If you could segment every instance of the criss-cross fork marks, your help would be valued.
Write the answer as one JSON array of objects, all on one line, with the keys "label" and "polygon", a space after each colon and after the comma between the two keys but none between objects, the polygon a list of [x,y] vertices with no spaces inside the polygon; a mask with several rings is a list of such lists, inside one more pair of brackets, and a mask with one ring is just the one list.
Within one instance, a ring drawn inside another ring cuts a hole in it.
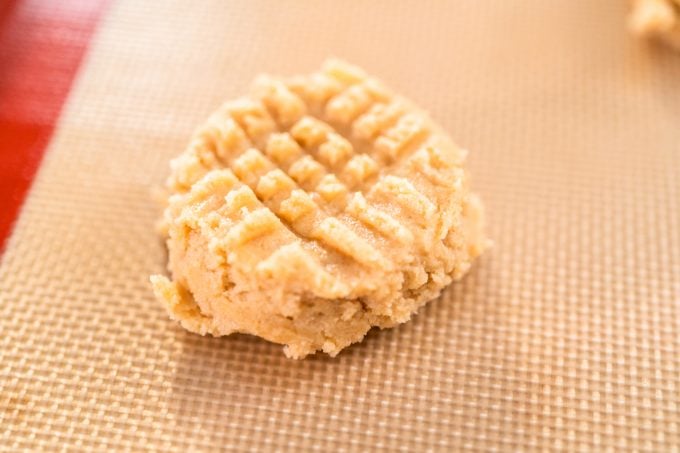
[{"label": "criss-cross fork marks", "polygon": [[[426,146],[431,133],[427,118],[390,93],[380,84],[351,67],[332,63],[325,66],[322,72],[307,78],[286,83],[267,77],[257,79],[253,91],[254,100],[247,99],[227,104],[209,120],[208,125],[198,134],[187,152],[174,162],[170,186],[179,193],[191,192],[188,196],[192,203],[205,201],[217,183],[226,203],[215,208],[207,217],[212,224],[227,231],[220,246],[232,252],[258,238],[260,244],[269,237],[280,247],[280,235],[285,233],[288,252],[295,254],[306,266],[323,259],[319,256],[303,258],[302,248],[293,248],[302,241],[315,241],[331,253],[339,253],[366,267],[387,269],[393,264],[388,254],[392,243],[411,248],[416,232],[411,225],[427,226],[436,215],[437,207],[408,179],[390,174],[385,169],[394,168],[406,159],[433,184],[448,184],[436,148]],[[272,245],[272,256],[262,261],[260,269],[266,269],[282,252]],[[395,209],[381,209],[371,200],[382,200]],[[353,143],[364,143],[365,154],[357,152]],[[393,216],[398,211],[411,220]],[[213,175],[210,170],[229,168]],[[337,131],[349,131],[346,137]]]}]

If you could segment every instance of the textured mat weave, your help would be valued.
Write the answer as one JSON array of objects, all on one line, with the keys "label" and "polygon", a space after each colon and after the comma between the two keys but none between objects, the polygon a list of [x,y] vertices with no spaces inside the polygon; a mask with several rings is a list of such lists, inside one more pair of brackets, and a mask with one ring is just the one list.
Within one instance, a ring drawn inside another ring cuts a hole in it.
[{"label": "textured mat weave", "polygon": [[[625,2],[605,0],[459,0],[451,2],[257,2],[117,0],[102,25],[0,266],[0,450],[37,449],[112,450],[309,449],[352,451],[379,448],[416,451],[464,449],[493,451],[546,449],[678,451],[680,441],[680,57],[633,41],[625,31]],[[148,274],[164,271],[164,250],[153,229],[158,214],[148,190],[167,176],[167,160],[181,151],[192,129],[224,100],[239,94],[258,71],[286,74],[311,71],[330,53],[357,63],[429,110],[470,151],[474,185],[486,202],[494,247],[463,282],[453,287],[405,326],[372,334],[334,359],[316,357],[300,362],[285,359],[278,346],[245,336],[214,339],[188,334],[169,320],[148,287]]]}]

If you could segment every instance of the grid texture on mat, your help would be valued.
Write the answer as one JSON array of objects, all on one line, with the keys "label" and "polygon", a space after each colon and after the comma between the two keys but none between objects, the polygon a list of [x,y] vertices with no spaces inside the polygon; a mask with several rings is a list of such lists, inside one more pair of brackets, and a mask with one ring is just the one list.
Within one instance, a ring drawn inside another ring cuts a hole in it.
[{"label": "grid texture on mat", "polygon": [[[680,58],[629,39],[625,29],[625,2],[598,0],[502,0],[439,2],[186,1],[146,2],[118,0],[102,24],[0,266],[0,451],[27,449],[206,451],[214,449],[359,451],[369,448],[413,451],[542,449],[678,451],[680,442]],[[223,101],[244,92],[247,84],[259,71],[287,74],[311,71],[330,53],[349,59],[427,108],[470,153],[474,187],[485,199],[494,246],[464,281],[452,287],[405,326],[371,334],[335,359],[318,356],[301,362],[284,359],[279,346],[248,337],[205,338],[189,334],[171,322],[151,294],[147,277],[164,270],[165,252],[153,229],[158,212],[148,194],[167,174],[167,161],[183,149],[191,130]]]}]

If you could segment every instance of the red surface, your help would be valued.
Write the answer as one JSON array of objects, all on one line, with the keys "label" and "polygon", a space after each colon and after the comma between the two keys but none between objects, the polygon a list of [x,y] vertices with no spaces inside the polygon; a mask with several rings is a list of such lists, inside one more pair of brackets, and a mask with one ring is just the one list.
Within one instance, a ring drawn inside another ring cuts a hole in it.
[{"label": "red surface", "polygon": [[97,23],[107,4],[108,0],[0,0],[0,251],[3,250],[26,194],[35,175],[77,71]]}]

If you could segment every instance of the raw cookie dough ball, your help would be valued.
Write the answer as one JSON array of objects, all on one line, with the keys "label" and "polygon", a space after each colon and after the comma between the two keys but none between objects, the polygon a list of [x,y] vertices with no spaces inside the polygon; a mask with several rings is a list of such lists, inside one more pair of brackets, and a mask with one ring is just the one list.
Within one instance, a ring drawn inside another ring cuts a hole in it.
[{"label": "raw cookie dough ball", "polygon": [[436,297],[453,280],[461,278],[488,243],[482,232],[482,209],[479,200],[469,192],[467,175],[463,165],[467,153],[455,145],[425,113],[354,66],[331,59],[317,73],[285,80],[262,76],[255,81],[250,97],[226,103],[196,132],[187,150],[172,161],[168,187],[171,194],[164,215],[171,279],[158,275],[151,278],[157,297],[186,329],[202,334],[227,335],[236,332],[248,333],[285,345],[285,355],[299,359],[320,349],[333,356],[350,344],[360,341],[372,326],[386,328],[407,321],[418,308]]}]

